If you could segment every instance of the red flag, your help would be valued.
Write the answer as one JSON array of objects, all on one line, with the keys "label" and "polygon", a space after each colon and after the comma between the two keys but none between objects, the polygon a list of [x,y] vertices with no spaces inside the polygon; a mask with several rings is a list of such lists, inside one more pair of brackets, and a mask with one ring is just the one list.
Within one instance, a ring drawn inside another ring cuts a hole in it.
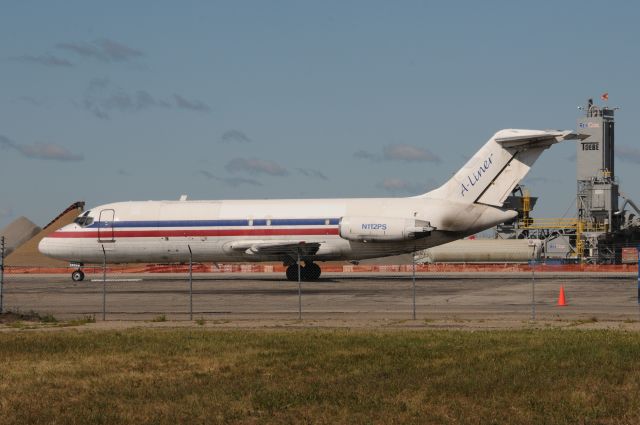
[{"label": "red flag", "polygon": [[609,98],[608,92],[604,92],[606,93],[603,93],[600,97],[602,101],[608,101],[608,96]]}]

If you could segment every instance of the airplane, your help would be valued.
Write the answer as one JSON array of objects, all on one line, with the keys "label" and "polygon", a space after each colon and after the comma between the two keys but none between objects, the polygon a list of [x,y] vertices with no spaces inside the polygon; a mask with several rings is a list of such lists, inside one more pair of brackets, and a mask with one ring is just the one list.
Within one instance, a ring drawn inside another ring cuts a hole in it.
[{"label": "airplane", "polygon": [[71,223],[54,232],[39,243],[39,252],[54,258],[69,261],[76,269],[72,274],[72,281],[82,281],[84,277],[83,266],[90,263],[185,263],[190,261],[222,263],[235,262],[278,261],[287,266],[286,275],[287,280],[317,280],[322,273],[318,262],[339,260],[352,261],[410,253],[463,238],[515,218],[518,212],[503,207],[503,203],[545,149],[561,141],[585,138],[571,131],[506,129],[497,132],[482,147],[454,176],[437,189],[417,196],[400,198],[221,200],[193,200],[164,201],[120,202],[98,206],[82,213]]}]

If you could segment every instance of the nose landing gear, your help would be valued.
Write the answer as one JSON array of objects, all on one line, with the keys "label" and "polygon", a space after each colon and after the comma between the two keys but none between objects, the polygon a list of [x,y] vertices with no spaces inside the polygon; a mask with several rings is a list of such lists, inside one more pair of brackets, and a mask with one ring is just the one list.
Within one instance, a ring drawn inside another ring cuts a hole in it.
[{"label": "nose landing gear", "polygon": [[71,280],[75,282],[79,282],[84,280],[85,276],[84,272],[82,271],[83,263],[77,262],[70,262],[69,267],[71,267],[75,269],[71,274]]},{"label": "nose landing gear", "polygon": [[83,271],[79,269],[72,272],[71,277],[74,282],[84,281],[85,275]]},{"label": "nose landing gear", "polygon": [[[316,264],[312,262],[305,262],[304,266],[300,267],[301,281],[313,281],[318,280],[321,274],[321,268]],[[293,281],[298,281],[298,263],[289,266],[286,271],[286,276],[288,280]]]}]

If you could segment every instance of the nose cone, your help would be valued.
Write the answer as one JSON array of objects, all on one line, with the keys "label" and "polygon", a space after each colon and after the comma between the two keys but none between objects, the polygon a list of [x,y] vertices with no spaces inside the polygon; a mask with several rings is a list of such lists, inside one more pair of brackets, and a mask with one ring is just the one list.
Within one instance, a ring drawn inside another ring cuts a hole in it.
[{"label": "nose cone", "polygon": [[40,241],[38,245],[38,249],[42,254],[47,256],[51,256],[52,251],[51,242],[51,238],[45,237]]}]

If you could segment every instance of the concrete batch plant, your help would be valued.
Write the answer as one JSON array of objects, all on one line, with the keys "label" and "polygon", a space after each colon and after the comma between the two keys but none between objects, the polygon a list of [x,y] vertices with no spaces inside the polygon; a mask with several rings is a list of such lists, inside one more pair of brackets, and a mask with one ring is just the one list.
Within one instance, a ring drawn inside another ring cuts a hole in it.
[{"label": "concrete batch plant", "polygon": [[621,190],[615,174],[615,128],[614,113],[617,108],[602,107],[595,105],[590,98],[586,106],[580,108],[585,114],[578,119],[577,131],[590,137],[577,142],[576,161],[577,168],[576,217],[556,219],[531,217],[531,212],[537,199],[530,196],[525,188],[517,188],[509,199],[509,206],[519,212],[518,217],[511,222],[498,226],[496,232],[496,239],[519,239],[538,240],[542,242],[542,256],[547,260],[608,264],[637,261],[636,247],[640,244],[640,211],[634,202],[625,195]]}]

